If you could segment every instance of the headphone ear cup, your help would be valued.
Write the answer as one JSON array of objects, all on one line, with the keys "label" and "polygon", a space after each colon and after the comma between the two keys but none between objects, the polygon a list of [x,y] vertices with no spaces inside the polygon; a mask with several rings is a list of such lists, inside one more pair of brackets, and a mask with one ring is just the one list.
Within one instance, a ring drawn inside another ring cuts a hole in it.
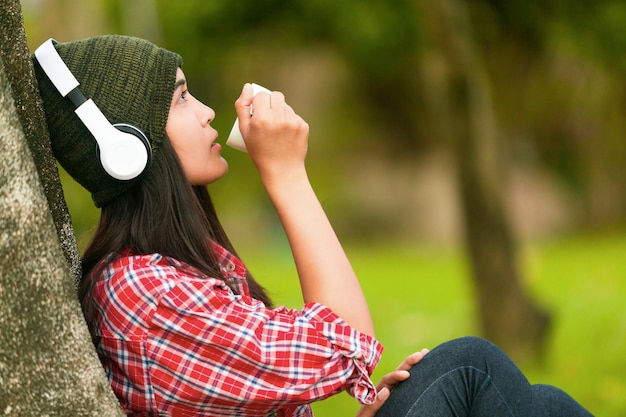
[{"label": "headphone ear cup", "polygon": [[146,165],[146,167],[150,165],[151,158],[152,154],[152,148],[149,140],[146,134],[139,128],[135,126],[125,123],[118,123],[112,125],[118,130],[125,133],[131,134],[137,138],[144,146],[148,154],[148,162]]},{"label": "headphone ear cup", "polygon": [[142,130],[134,126],[123,123],[112,125],[115,128],[107,138],[103,137],[99,141],[98,151],[101,164],[105,171],[112,177],[119,180],[131,180],[141,175],[150,165],[152,152],[149,140]]}]

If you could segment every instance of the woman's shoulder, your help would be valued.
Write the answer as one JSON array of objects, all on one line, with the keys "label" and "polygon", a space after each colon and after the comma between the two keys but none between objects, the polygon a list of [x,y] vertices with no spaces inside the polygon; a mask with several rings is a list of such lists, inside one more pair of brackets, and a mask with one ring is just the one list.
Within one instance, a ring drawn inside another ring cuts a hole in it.
[{"label": "woman's shoulder", "polygon": [[104,272],[105,278],[110,278],[117,277],[131,282],[136,281],[147,281],[155,285],[163,285],[169,282],[174,283],[179,280],[198,279],[206,280],[211,278],[192,266],[173,258],[158,253],[146,254],[133,254],[129,252],[124,252],[108,262]]},{"label": "woman's shoulder", "polygon": [[102,261],[100,268],[96,268],[97,274],[96,284],[94,289],[96,298],[102,301],[107,300],[112,297],[122,303],[128,302],[137,303],[140,299],[149,304],[154,304],[161,294],[170,290],[175,285],[175,281],[180,278],[180,273],[174,266],[170,260],[159,254],[152,254],[136,255],[128,253],[124,253]]},{"label": "woman's shoulder", "polygon": [[93,301],[109,315],[115,314],[121,317],[134,316],[141,321],[149,322],[149,317],[169,294],[178,293],[180,289],[199,288],[206,292],[212,292],[218,287],[224,286],[223,281],[209,277],[192,267],[180,261],[157,253],[137,255],[128,253],[123,253],[113,259],[103,261],[105,265],[100,271],[94,290]]}]

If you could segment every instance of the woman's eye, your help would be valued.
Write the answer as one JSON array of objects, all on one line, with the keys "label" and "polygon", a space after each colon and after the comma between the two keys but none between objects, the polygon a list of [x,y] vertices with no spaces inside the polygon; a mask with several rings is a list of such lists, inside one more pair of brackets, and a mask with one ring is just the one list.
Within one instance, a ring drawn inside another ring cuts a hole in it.
[{"label": "woman's eye", "polygon": [[184,92],[183,90],[179,99],[179,102],[183,102],[186,101],[187,96],[188,92],[186,89]]}]

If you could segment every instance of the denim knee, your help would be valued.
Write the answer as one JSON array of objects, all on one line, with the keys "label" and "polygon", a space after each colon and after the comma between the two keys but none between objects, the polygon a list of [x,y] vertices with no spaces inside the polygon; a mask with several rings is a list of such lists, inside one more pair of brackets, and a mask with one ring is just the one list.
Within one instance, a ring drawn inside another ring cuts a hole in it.
[{"label": "denim knee", "polygon": [[[426,357],[432,353],[437,354],[443,354],[447,356],[451,359],[454,358],[457,366],[484,365],[486,360],[495,357],[501,358],[505,356],[504,352],[493,343],[483,338],[475,336],[467,336],[448,341],[438,346],[430,353]],[[448,365],[452,365],[450,362]]]},{"label": "denim knee", "polygon": [[[466,415],[478,393],[483,392],[491,383],[490,369],[497,368],[492,357],[500,355],[500,351],[496,346],[484,339],[477,337],[464,337],[443,343],[435,348],[410,370],[411,378],[398,385],[377,416],[384,417],[413,416],[424,415],[433,416]],[[494,408],[503,405],[501,400]],[[497,413],[493,415],[508,415]]]}]

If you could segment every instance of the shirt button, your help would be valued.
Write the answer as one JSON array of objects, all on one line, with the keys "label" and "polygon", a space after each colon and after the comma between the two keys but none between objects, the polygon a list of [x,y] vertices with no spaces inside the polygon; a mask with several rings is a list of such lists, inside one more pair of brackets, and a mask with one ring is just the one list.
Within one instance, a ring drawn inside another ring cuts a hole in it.
[{"label": "shirt button", "polygon": [[226,266],[226,270],[229,272],[233,272],[235,269],[235,264],[232,262],[228,262]]}]

